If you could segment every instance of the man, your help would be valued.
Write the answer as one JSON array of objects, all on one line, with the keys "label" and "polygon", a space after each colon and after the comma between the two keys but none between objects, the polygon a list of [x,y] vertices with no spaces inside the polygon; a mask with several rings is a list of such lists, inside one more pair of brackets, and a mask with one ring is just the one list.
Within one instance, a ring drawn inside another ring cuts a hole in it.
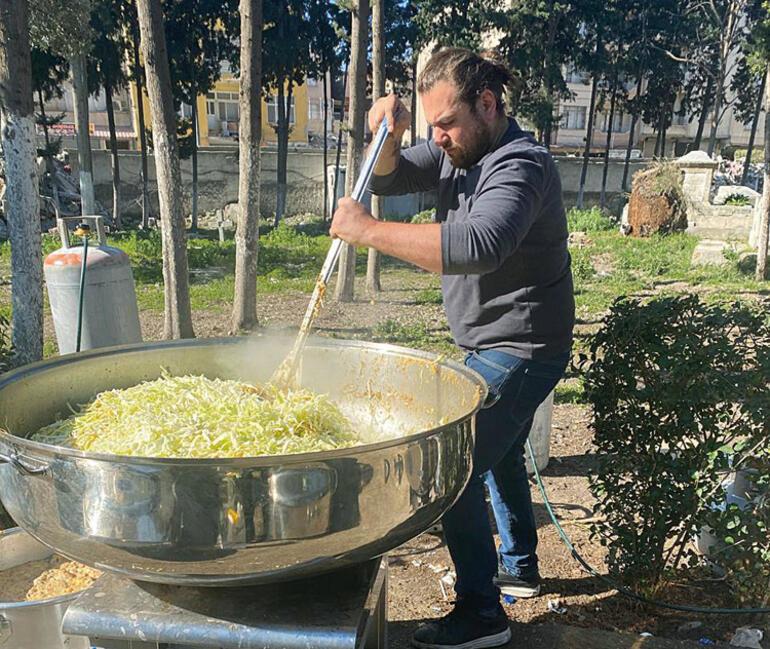
[{"label": "man", "polygon": [[[443,518],[444,533],[457,575],[455,609],[444,618],[421,626],[411,640],[416,647],[438,649],[478,649],[503,645],[511,638],[508,621],[500,602],[500,591],[530,597],[539,591],[536,530],[523,451],[536,410],[564,373],[570,354],[575,313],[566,221],[559,176],[549,153],[504,113],[504,88],[513,78],[504,66],[461,48],[441,50],[430,59],[418,81],[418,92],[432,130],[432,141],[401,151],[399,142],[411,119],[406,109],[394,95],[376,101],[368,114],[373,133],[387,116],[390,133],[371,181],[372,191],[382,195],[437,190],[436,224],[405,224],[374,220],[361,203],[342,198],[332,224],[331,234],[357,246],[371,247],[442,275],[442,288],[448,321],[456,343],[467,352],[465,363],[485,377],[490,396],[477,417],[473,476],[461,496]],[[488,486],[501,540],[499,555],[495,548],[484,496],[484,480]]]}]

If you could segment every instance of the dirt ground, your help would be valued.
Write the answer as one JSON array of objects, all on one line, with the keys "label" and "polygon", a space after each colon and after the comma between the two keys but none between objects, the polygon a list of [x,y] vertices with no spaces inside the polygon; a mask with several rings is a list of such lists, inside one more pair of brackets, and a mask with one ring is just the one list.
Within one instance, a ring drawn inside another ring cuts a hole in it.
[{"label": "dirt ground", "polygon": [[[736,628],[745,625],[770,629],[770,619],[678,613],[641,606],[624,597],[603,582],[585,573],[570,555],[549,520],[541,497],[533,484],[533,497],[540,535],[539,555],[544,582],[541,596],[505,605],[515,629],[511,647],[632,647],[651,646],[638,634],[645,633],[682,642],[681,647],[709,646],[709,641],[729,641]],[[554,411],[550,462],[544,473],[544,483],[559,519],[581,555],[601,572],[605,573],[603,548],[588,536],[593,501],[587,485],[593,462],[590,412],[585,405],[557,404]],[[408,647],[408,637],[420,622],[441,616],[450,610],[453,593],[440,580],[453,569],[441,535],[425,534],[390,553],[389,619],[392,648]],[[390,319],[400,323],[422,322],[429,333],[446,339],[448,332],[441,304],[420,304],[415,299],[416,290],[435,287],[435,281],[426,274],[411,273],[406,277],[396,273],[383,275],[384,292],[375,301],[367,298],[360,283],[357,302],[341,305],[328,300],[317,322],[317,333],[336,337],[369,339],[376,324]],[[307,294],[260,295],[258,311],[261,327],[284,331],[298,327],[307,304]],[[585,643],[585,636],[557,633],[563,644],[547,644],[544,639],[562,626],[630,633],[634,642]],[[194,312],[195,329],[197,337],[222,336],[229,332],[229,308]],[[711,585],[689,585],[685,588],[672,588],[661,596],[672,602],[715,605]],[[141,313],[144,340],[160,339],[164,319],[161,312]],[[595,329],[597,322],[578,325],[578,334]],[[47,318],[47,337],[53,338],[53,331]]]}]

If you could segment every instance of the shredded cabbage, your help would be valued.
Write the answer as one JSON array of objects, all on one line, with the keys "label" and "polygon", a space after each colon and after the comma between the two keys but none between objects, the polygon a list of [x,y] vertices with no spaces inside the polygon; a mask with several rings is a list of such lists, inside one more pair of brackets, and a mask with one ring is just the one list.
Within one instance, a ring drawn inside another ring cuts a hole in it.
[{"label": "shredded cabbage", "polygon": [[354,445],[360,441],[350,422],[328,397],[302,389],[282,391],[270,385],[257,387],[233,380],[210,379],[203,376],[170,376],[164,373],[161,378],[128,388],[103,391],[90,403],[79,407],[72,416],[44,427],[31,437],[35,441],[78,449],[89,452],[148,457],[187,458],[241,457],[298,453],[334,449]]}]

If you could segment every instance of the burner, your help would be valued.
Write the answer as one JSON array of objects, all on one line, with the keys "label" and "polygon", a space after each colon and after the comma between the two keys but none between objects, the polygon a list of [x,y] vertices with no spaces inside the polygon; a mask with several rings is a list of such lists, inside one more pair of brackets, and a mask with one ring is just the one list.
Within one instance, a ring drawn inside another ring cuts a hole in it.
[{"label": "burner", "polygon": [[63,632],[70,635],[88,636],[96,647],[106,649],[183,649],[189,647],[227,649],[386,649],[387,559],[381,557],[366,563],[308,579],[255,586],[227,587],[187,587],[133,581],[107,573],[68,607],[62,626]]}]

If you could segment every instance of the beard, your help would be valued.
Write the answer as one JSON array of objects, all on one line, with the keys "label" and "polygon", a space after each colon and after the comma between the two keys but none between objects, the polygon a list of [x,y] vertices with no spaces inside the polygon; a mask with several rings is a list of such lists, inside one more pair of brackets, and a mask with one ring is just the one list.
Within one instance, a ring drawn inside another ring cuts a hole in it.
[{"label": "beard", "polygon": [[446,150],[452,164],[455,168],[467,170],[474,166],[490,149],[492,145],[492,135],[490,127],[486,123],[479,121],[474,125],[474,129],[468,138],[469,144],[466,146],[456,144]]}]

